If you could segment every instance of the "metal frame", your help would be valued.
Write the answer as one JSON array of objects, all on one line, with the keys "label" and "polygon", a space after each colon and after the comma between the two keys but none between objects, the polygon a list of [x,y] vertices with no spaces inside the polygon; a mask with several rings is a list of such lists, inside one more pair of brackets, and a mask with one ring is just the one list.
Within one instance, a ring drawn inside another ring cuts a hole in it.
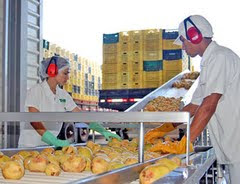
[{"label": "metal frame", "polygon": [[187,134],[186,157],[186,164],[189,165],[189,160],[190,142],[189,144],[190,136],[190,114],[187,112],[92,112],[94,113],[88,112],[78,112],[80,113],[72,112],[63,113],[61,112],[41,112],[37,113],[21,112],[2,112],[0,115],[0,121],[16,121],[31,122],[46,121],[50,123],[59,121],[70,122],[84,122],[88,123],[93,122],[113,122],[111,123],[123,122],[140,123],[140,128],[139,151],[139,162],[144,162],[143,157],[144,159],[144,122],[168,122],[183,123],[187,124]]}]

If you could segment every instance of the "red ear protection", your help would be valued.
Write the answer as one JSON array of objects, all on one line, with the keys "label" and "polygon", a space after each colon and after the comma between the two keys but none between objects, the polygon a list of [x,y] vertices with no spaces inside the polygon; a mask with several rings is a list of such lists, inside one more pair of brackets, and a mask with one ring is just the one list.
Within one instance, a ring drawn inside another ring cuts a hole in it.
[{"label": "red ear protection", "polygon": [[[202,35],[200,31],[190,18],[190,17],[186,18],[184,21],[184,25],[186,34],[186,38],[192,43],[195,44],[199,44],[202,40],[203,39]],[[189,21],[193,26],[194,27],[190,27],[188,30],[187,27],[187,21]]]},{"label": "red ear protection", "polygon": [[58,73],[58,68],[56,63],[57,57],[53,56],[50,60],[49,65],[48,65],[46,73],[47,73],[49,77],[55,77]]},{"label": "red ear protection", "polygon": [[195,27],[191,27],[187,30],[187,34],[190,40],[193,44],[199,44],[202,40],[202,36],[201,32],[200,35]]}]

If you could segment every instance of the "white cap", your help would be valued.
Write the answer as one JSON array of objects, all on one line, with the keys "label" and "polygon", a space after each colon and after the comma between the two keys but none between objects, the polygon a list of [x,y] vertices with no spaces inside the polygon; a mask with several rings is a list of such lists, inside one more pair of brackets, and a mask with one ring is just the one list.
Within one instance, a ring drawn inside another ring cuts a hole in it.
[{"label": "white cap", "polygon": [[[193,15],[189,17],[191,20],[199,30],[201,32],[202,36],[202,37],[206,37],[211,38],[213,37],[213,32],[211,24],[209,23],[207,19],[200,15]],[[186,40],[186,33],[184,25],[184,21],[182,21],[179,25],[178,32],[179,30],[179,35],[175,41],[174,40],[174,44],[178,45],[182,45],[182,41],[180,40],[180,36],[183,36]],[[187,31],[190,27],[194,27],[193,26],[188,20],[186,23]]]}]

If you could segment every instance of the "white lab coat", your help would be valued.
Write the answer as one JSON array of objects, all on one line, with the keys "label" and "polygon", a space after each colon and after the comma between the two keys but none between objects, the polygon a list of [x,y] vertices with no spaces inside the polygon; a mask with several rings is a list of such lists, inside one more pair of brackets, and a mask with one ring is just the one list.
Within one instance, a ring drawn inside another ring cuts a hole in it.
[{"label": "white lab coat", "polygon": [[[58,87],[57,86],[56,93],[55,95],[51,90],[46,80],[41,83],[35,85],[35,86],[28,90],[26,99],[25,104],[26,111],[28,111],[28,107],[34,107],[40,111],[41,112],[62,112],[71,111],[77,106],[69,94],[64,90]],[[18,147],[34,147],[43,145],[47,144],[41,141],[41,137],[31,125],[29,122],[26,122],[21,125],[20,135]],[[62,122],[48,122],[50,123],[44,122],[46,129],[53,133],[56,137],[58,135],[60,131],[62,126]]]},{"label": "white lab coat", "polygon": [[211,141],[215,150],[217,158],[220,164],[225,164],[240,163],[240,157],[239,155],[240,151],[240,103],[239,99],[240,91],[240,59],[234,52],[227,48],[220,46],[214,41],[212,41],[205,51],[202,58],[201,63],[201,70],[200,75],[199,84],[196,90],[193,95],[192,99],[192,103],[195,104],[200,105],[203,99],[213,93],[223,94],[219,101],[215,112],[210,120],[208,124],[208,129],[209,127]]}]

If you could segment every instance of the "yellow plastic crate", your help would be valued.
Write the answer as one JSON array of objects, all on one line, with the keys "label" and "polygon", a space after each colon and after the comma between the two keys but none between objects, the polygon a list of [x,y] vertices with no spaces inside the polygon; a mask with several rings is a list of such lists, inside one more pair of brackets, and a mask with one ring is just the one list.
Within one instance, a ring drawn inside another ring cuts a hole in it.
[{"label": "yellow plastic crate", "polygon": [[171,50],[180,49],[183,47],[172,43],[176,40],[174,39],[163,39],[162,44],[163,42],[163,50]]},{"label": "yellow plastic crate", "polygon": [[77,99],[77,93],[72,93],[72,97],[73,99]]},{"label": "yellow plastic crate", "polygon": [[117,87],[117,83],[102,83],[102,89],[105,90],[112,89],[116,89]]},{"label": "yellow plastic crate", "polygon": [[160,29],[150,29],[146,30],[143,30],[143,39],[146,40],[151,40],[162,39],[162,30]]},{"label": "yellow plastic crate", "polygon": [[118,64],[103,64],[102,67],[102,72],[105,73],[117,73],[119,66]]},{"label": "yellow plastic crate", "polygon": [[137,72],[139,71],[134,71],[136,72],[131,72],[130,75],[130,81],[134,83],[138,83],[142,82],[143,78],[143,72],[141,71]]},{"label": "yellow plastic crate", "polygon": [[118,47],[119,47],[118,43],[113,43],[115,44],[103,44],[103,53],[117,53],[118,51]]},{"label": "yellow plastic crate", "polygon": [[120,42],[119,45],[121,52],[128,52],[130,50],[130,46],[129,42]]},{"label": "yellow plastic crate", "polygon": [[117,67],[118,67],[118,71],[121,72],[129,72],[130,71],[130,67],[129,63],[119,63]]},{"label": "yellow plastic crate", "polygon": [[183,67],[183,63],[181,59],[179,60],[163,60],[163,70],[175,70],[182,71]]},{"label": "yellow plastic crate", "polygon": [[118,62],[121,63],[126,63],[130,62],[131,56],[131,52],[120,52]]},{"label": "yellow plastic crate", "polygon": [[143,88],[157,88],[161,86],[163,84],[162,81],[144,81],[143,84]]},{"label": "yellow plastic crate", "polygon": [[119,72],[117,77],[118,79],[117,83],[121,83],[119,84],[123,83],[121,84],[125,83],[128,83],[129,79],[129,73],[127,72]]},{"label": "yellow plastic crate", "polygon": [[105,83],[117,83],[118,79],[118,74],[116,73],[103,73],[103,77],[102,81]]},{"label": "yellow plastic crate", "polygon": [[146,51],[155,51],[162,50],[162,40],[157,39],[155,40],[144,40],[143,45],[143,50]]},{"label": "yellow plastic crate", "polygon": [[131,64],[130,62],[130,67],[132,71],[143,71],[143,61],[142,60],[140,61],[133,61]]},{"label": "yellow plastic crate", "polygon": [[117,85],[117,89],[128,89],[129,88],[128,83],[118,83]]},{"label": "yellow plastic crate", "polygon": [[144,60],[150,61],[153,60],[162,60],[162,50],[158,50],[160,51],[144,51],[143,61]]},{"label": "yellow plastic crate", "polygon": [[131,55],[131,60],[130,58],[131,62],[139,62],[143,61],[143,52],[141,51],[133,51]]},{"label": "yellow plastic crate", "polygon": [[129,88],[132,89],[136,89],[143,88],[143,82],[142,81],[140,82],[132,82],[129,84]]},{"label": "yellow plastic crate", "polygon": [[182,71],[178,70],[174,70],[176,71],[170,70],[164,70],[163,73],[163,79],[164,83],[168,81],[177,75]]},{"label": "yellow plastic crate", "polygon": [[145,72],[144,70],[143,75],[143,80],[146,81],[162,81],[163,77],[163,72],[161,71],[157,71]]},{"label": "yellow plastic crate", "polygon": [[72,92],[72,85],[70,84],[66,84],[63,86],[63,90],[64,89],[68,92]]},{"label": "yellow plastic crate", "polygon": [[119,62],[118,61],[118,54],[116,53],[105,53],[107,54],[103,54],[103,63],[106,64],[111,64]]},{"label": "yellow plastic crate", "polygon": [[143,39],[143,31],[141,30],[135,30],[133,31],[129,31],[128,33],[130,36],[130,40],[133,41],[142,41]]},{"label": "yellow plastic crate", "polygon": [[120,32],[119,35],[119,42],[128,42],[130,38],[129,33],[127,32]]},{"label": "yellow plastic crate", "polygon": [[130,44],[129,49],[133,51],[142,51],[143,49],[143,41],[141,40],[133,40],[135,41],[131,41]]}]

